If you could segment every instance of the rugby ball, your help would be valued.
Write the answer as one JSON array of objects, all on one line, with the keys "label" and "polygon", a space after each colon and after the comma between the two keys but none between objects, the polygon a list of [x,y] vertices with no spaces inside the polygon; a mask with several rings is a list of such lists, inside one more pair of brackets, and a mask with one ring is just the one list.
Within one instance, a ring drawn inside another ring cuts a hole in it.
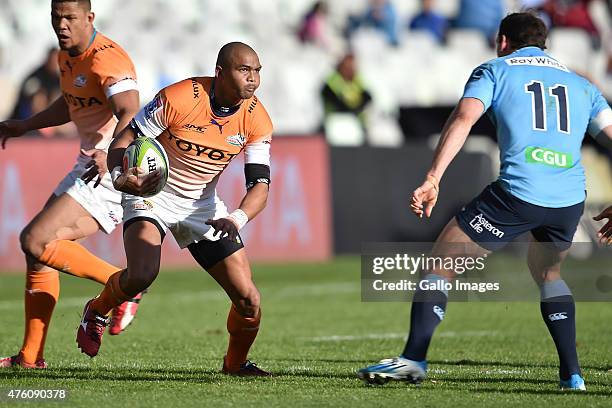
[{"label": "rugby ball", "polygon": [[145,175],[159,170],[161,174],[160,180],[154,191],[147,194],[143,194],[144,197],[150,197],[159,193],[164,187],[168,179],[169,163],[167,155],[163,147],[156,139],[145,137],[139,137],[132,142],[125,150],[123,158],[123,171],[137,166],[143,170]]}]

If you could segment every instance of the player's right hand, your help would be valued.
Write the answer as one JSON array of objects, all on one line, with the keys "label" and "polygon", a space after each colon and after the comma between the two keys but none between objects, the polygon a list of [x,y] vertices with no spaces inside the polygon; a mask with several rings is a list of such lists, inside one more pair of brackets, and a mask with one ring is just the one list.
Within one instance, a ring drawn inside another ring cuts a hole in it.
[{"label": "player's right hand", "polygon": [[113,181],[113,184],[116,190],[137,196],[143,196],[156,190],[156,186],[158,185],[161,178],[161,173],[157,171],[148,174],[144,174],[144,170],[138,167],[133,167],[126,170]]},{"label": "player's right hand", "polygon": [[427,179],[413,192],[410,207],[412,212],[420,218],[422,218],[424,213],[427,218],[430,217],[433,209],[436,204],[438,197],[438,187],[431,180]]},{"label": "player's right hand", "polygon": [[592,219],[598,221],[603,220],[601,219],[607,218],[608,219],[607,223],[603,226],[601,228],[598,232],[597,236],[602,244],[612,245],[612,205],[604,210],[599,214]]},{"label": "player's right hand", "polygon": [[2,139],[1,143],[2,149],[5,149],[5,146],[8,139],[22,136],[28,130],[25,125],[24,121],[20,120],[7,120],[0,123],[0,136]]}]

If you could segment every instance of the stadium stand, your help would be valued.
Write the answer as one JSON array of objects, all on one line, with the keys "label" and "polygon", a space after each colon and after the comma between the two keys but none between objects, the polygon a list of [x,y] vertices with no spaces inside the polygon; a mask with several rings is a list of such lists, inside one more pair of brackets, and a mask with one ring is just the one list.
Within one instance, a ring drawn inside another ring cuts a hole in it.
[{"label": "stadium stand", "polygon": [[[302,18],[312,5],[314,0],[279,0],[247,1],[179,0],[171,2],[152,0],[145,2],[112,0],[93,1],[97,28],[112,35],[133,57],[138,71],[143,103],[152,97],[159,88],[180,78],[196,74],[211,74],[219,45],[231,40],[250,42],[259,52],[264,66],[264,79],[259,94],[269,108],[279,134],[308,134],[320,129],[322,118],[319,96],[320,85],[331,69],[341,50],[327,51],[316,46],[300,43],[296,34]],[[351,40],[364,78],[374,95],[373,116],[398,117],[398,106],[451,106],[461,94],[463,85],[472,68],[487,59],[494,57],[494,52],[478,33],[465,30],[450,30],[447,46],[440,46],[425,32],[409,32],[406,24],[419,9],[419,0],[399,1],[395,2],[401,29],[399,47],[389,47],[380,33],[369,29],[358,30]],[[0,0],[0,80],[4,96],[0,101],[0,117],[5,117],[13,105],[18,86],[25,75],[42,60],[47,49],[55,41],[48,19],[49,0]],[[587,76],[612,99],[612,75],[606,74],[607,60],[604,50],[609,49],[611,22],[603,1],[594,1],[591,6],[593,17],[604,39],[604,45],[597,51],[588,46],[588,35],[574,29],[553,29],[549,49],[563,62]],[[329,2],[329,22],[339,38],[349,16],[363,11],[368,5],[367,1],[335,0]],[[449,18],[455,17],[460,0],[436,0],[434,9]],[[515,11],[520,3],[516,0],[505,0],[506,12]],[[377,134],[374,139],[383,144],[396,144]]]}]

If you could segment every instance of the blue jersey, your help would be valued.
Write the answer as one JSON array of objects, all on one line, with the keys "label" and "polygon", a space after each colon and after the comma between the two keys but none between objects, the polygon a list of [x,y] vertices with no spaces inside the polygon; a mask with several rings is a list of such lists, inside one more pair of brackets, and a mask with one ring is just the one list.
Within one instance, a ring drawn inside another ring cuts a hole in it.
[{"label": "blue jersey", "polygon": [[492,60],[476,68],[467,82],[463,96],[481,100],[486,111],[496,127],[501,163],[499,182],[510,194],[535,205],[554,208],[566,207],[585,201],[585,179],[580,150],[583,138],[590,123],[609,106],[599,91],[587,80],[572,72],[559,62],[536,47],[524,47],[509,55]]}]

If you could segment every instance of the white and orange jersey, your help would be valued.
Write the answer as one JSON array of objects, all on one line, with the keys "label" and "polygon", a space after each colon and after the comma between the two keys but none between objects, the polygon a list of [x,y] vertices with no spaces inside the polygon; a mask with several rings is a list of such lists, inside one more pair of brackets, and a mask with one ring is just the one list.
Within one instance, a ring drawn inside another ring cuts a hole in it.
[{"label": "white and orange jersey", "polygon": [[270,165],[270,148],[273,126],[269,116],[262,104],[255,96],[242,102],[238,110],[228,116],[216,115],[211,106],[210,95],[214,77],[195,77],[173,84],[163,90],[135,116],[133,123],[144,136],[155,138],[162,144],[168,155],[170,167],[168,182],[166,188],[183,197],[195,199],[207,197],[214,193],[217,177],[241,151],[245,150],[245,162]]},{"label": "white and orange jersey", "polygon": [[97,31],[90,45],[82,54],[73,57],[66,51],[60,51],[58,59],[61,74],[60,81],[61,91],[69,109],[71,119],[75,124],[81,138],[81,147],[86,150],[96,148],[105,150],[109,145],[117,123],[109,101],[112,96],[125,91],[137,89],[135,68],[127,53],[117,44]]}]

